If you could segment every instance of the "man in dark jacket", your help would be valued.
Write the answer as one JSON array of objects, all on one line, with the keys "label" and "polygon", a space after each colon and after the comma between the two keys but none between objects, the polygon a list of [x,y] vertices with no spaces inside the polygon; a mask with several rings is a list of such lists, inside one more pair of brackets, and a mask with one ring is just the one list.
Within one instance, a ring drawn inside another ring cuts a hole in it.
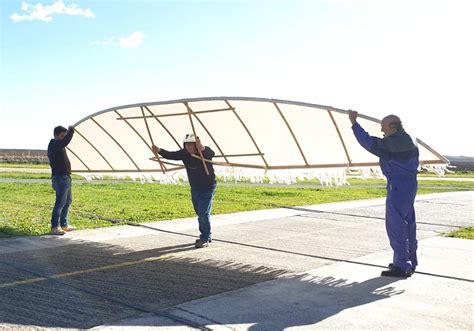
[{"label": "man in dark jacket", "polygon": [[387,180],[386,219],[386,229],[390,243],[394,253],[393,262],[389,264],[390,270],[382,272],[382,276],[403,277],[410,277],[415,270],[418,263],[417,256],[416,224],[414,204],[417,188],[417,174],[419,163],[419,152],[416,140],[406,133],[402,125],[400,118],[394,115],[389,115],[382,120],[381,131],[385,134],[383,139],[371,136],[356,122],[358,113],[354,111],[349,111],[349,118],[352,124],[353,132],[360,145],[373,154],[379,157],[379,162],[381,169]]},{"label": "man in dark jacket", "polygon": [[70,142],[74,133],[74,129],[71,125],[68,130],[61,126],[59,126],[54,129],[54,139],[51,140],[48,146],[48,156],[52,172],[52,186],[56,193],[56,201],[52,212],[51,225],[51,233],[55,235],[63,235],[68,231],[72,231],[76,228],[68,224],[68,211],[72,202],[71,179],[71,166],[65,148]]},{"label": "man in dark jacket", "polygon": [[210,162],[206,162],[207,169],[209,174],[206,173],[202,160],[197,157],[200,151],[205,159],[212,160],[215,154],[211,148],[203,146],[198,138],[195,137],[194,134],[188,134],[184,139],[184,148],[178,151],[170,152],[153,145],[152,147],[154,154],[159,154],[167,159],[176,160],[180,160],[184,163],[191,188],[192,203],[195,211],[198,217],[200,236],[195,243],[195,248],[200,248],[207,247],[211,241],[211,232],[210,217],[213,199],[216,187],[216,181],[213,166]]}]

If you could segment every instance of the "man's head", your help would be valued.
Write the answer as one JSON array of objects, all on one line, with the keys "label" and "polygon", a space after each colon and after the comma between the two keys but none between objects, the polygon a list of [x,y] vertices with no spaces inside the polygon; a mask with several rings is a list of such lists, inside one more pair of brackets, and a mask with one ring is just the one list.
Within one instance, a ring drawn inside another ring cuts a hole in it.
[{"label": "man's head", "polygon": [[197,154],[198,152],[196,146],[196,138],[194,134],[187,134],[183,140],[185,150],[189,153],[192,154]]},{"label": "man's head", "polygon": [[401,131],[403,128],[401,121],[399,117],[394,115],[388,115],[382,120],[381,125],[381,130],[384,134],[384,137],[387,137]]},{"label": "man's head", "polygon": [[63,139],[65,136],[67,132],[67,129],[65,127],[61,126],[58,126],[54,128],[54,139],[59,140]]}]

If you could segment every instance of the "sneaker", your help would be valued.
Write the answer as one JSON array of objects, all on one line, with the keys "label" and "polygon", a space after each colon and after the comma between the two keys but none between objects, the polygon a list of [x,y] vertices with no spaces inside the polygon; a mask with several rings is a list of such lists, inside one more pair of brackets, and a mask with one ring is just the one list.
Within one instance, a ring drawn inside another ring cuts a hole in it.
[{"label": "sneaker", "polygon": [[195,248],[201,248],[208,247],[209,243],[208,241],[203,241],[199,239],[195,242]]},{"label": "sneaker", "polygon": [[60,227],[56,227],[51,229],[51,234],[54,235],[64,235],[66,232],[62,229]]},{"label": "sneaker", "polygon": [[392,266],[394,267],[389,270],[382,271],[381,276],[396,277],[403,278],[407,278],[411,276],[412,275],[412,271],[410,270],[406,272],[403,271],[399,268],[395,266]]},{"label": "sneaker", "polygon": [[68,232],[76,230],[76,227],[69,225],[65,226],[61,226],[62,230],[66,232]]}]

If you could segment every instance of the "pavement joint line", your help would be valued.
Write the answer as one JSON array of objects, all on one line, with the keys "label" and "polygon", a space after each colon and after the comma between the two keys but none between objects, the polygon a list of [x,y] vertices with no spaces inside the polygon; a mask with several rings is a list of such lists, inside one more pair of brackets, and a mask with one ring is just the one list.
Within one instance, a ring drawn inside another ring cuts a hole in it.
[{"label": "pavement joint line", "polygon": [[416,202],[421,203],[429,203],[433,204],[448,205],[461,206],[466,207],[464,206],[469,206],[469,204],[451,203],[440,202],[436,201],[426,200],[419,200]]},{"label": "pavement joint line", "polygon": [[[308,208],[308,212],[306,213],[295,215],[297,217],[312,218],[310,215],[311,213],[324,214],[324,213],[329,214],[345,216],[357,217],[361,218],[379,220],[385,220],[385,218],[381,217],[372,216],[342,213],[326,211],[314,210],[314,212],[310,212]],[[454,225],[444,224],[425,222],[420,221],[416,221],[417,224],[431,225],[458,228],[466,227],[463,225]],[[294,209],[299,210],[299,209],[291,207],[284,207],[282,208]],[[329,219],[329,220],[338,221],[345,221],[343,220],[333,219]]]},{"label": "pavement joint line", "polygon": [[176,306],[171,309],[176,310],[178,310],[183,312],[194,316],[212,323],[225,327],[230,330],[238,330],[220,322],[203,315],[199,314],[196,313],[186,309],[182,308],[178,306]]}]

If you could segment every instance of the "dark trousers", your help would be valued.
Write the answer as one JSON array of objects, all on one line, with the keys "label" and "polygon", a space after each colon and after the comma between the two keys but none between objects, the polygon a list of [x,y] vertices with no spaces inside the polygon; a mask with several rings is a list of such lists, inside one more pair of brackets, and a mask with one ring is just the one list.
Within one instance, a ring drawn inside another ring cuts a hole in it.
[{"label": "dark trousers", "polygon": [[201,189],[197,189],[191,188],[191,192],[193,207],[198,217],[200,236],[201,241],[207,241],[211,240],[211,233],[210,216],[212,208],[212,203],[215,192],[215,188]]},{"label": "dark trousers", "polygon": [[71,178],[68,174],[64,176],[52,176],[52,186],[56,193],[56,199],[54,207],[52,213],[51,223],[51,227],[66,226],[68,225],[68,214],[69,208],[72,202],[72,183]]},{"label": "dark trousers", "polygon": [[418,265],[417,256],[416,220],[414,204],[417,188],[416,180],[399,180],[389,180],[387,187],[386,212],[386,229],[389,240],[394,253],[393,258],[393,264],[405,272]]}]

